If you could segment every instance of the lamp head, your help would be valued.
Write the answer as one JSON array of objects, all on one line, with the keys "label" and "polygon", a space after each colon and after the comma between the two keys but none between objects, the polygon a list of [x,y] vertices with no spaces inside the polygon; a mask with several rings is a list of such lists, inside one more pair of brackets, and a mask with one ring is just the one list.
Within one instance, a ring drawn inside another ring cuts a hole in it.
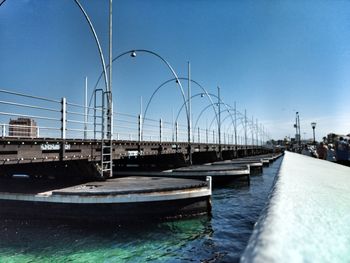
[{"label": "lamp head", "polygon": [[135,56],[136,58],[136,54],[137,55],[135,51],[132,51],[130,55],[130,56],[134,58]]},{"label": "lamp head", "polygon": [[312,122],[311,125],[314,130],[316,126],[316,122]]}]

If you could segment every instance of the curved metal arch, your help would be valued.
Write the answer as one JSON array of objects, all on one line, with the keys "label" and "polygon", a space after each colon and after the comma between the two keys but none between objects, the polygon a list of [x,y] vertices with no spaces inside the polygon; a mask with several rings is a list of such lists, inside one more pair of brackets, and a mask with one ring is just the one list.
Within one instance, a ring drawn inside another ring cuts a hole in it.
[{"label": "curved metal arch", "polygon": [[[132,54],[136,52],[142,52],[146,53],[151,54],[157,57],[162,61],[165,63],[168,68],[172,73],[174,77],[175,78],[171,80],[176,80],[176,83],[179,85],[180,89],[184,102],[186,101],[186,99],[182,84],[181,83],[180,79],[185,79],[183,78],[179,78],[177,74],[173,68],[167,60],[166,60],[161,56],[155,52],[149,50],[143,49],[134,49],[132,50],[126,51],[124,52],[112,59],[112,63],[121,57],[128,54]],[[101,78],[103,73],[101,73],[94,87],[94,91],[96,89],[99,82]],[[189,114],[187,104],[186,106],[186,112],[187,118],[189,118]],[[90,98],[90,102],[91,104],[91,100]],[[109,67],[109,65],[106,66]],[[74,0],[76,1],[78,0]]]},{"label": "curved metal arch", "polygon": [[[232,135],[232,137],[235,133],[236,132],[236,136],[239,136],[240,132],[245,128],[244,126],[243,117],[240,117],[235,120],[240,121],[241,121],[238,125],[237,127],[238,129],[240,125],[241,127],[241,128],[238,133],[236,128],[236,130],[234,128],[233,133],[230,133],[230,129],[232,132],[232,126],[230,125],[229,124],[227,128],[225,133],[224,131],[224,136],[228,136]],[[221,121],[222,125],[227,119],[231,117],[229,113],[228,115],[224,116],[226,117]],[[235,137],[236,142],[234,143],[238,145],[237,139]],[[212,125],[214,119],[213,119],[211,123]],[[221,111],[224,112],[228,112],[226,111]]]},{"label": "curved metal arch", "polygon": [[[146,106],[144,113],[143,118],[146,119],[146,115],[151,102],[156,93],[165,85],[168,83],[173,81],[177,81],[176,77],[172,79],[170,79],[164,82],[159,86],[157,88],[152,94]],[[202,91],[205,93],[200,93],[206,95],[210,102],[212,107],[213,107],[215,114],[217,117],[216,109],[212,100],[211,97],[206,89],[196,81],[191,79],[190,80],[192,82],[202,89]],[[183,104],[181,107],[181,111],[183,107],[188,104],[189,100],[187,99]],[[178,79],[185,80],[189,80],[189,78],[183,77],[179,77]],[[195,97],[195,95],[194,95],[190,97],[192,98],[191,99]],[[177,121],[178,117],[178,115],[176,119]]]},{"label": "curved metal arch", "polygon": [[[232,123],[235,127],[235,123],[236,123],[234,119],[233,118],[232,114],[230,112],[230,107],[232,110],[232,106],[229,105],[224,102],[221,98],[214,94],[210,93],[208,93],[209,95],[214,97],[218,99],[219,103],[216,104],[223,104],[225,106],[226,110],[230,115],[231,117]],[[182,109],[184,105],[182,105],[178,113],[176,120],[176,122]],[[219,126],[220,121],[218,119],[218,128]],[[198,96],[202,94],[200,93],[198,94],[195,95]],[[237,145],[237,141],[236,140],[235,145]],[[236,135],[235,133],[235,137],[236,139]],[[220,112],[219,115],[221,112],[220,110]]]},{"label": "curved metal arch", "polygon": [[[177,122],[181,112],[185,104],[182,104],[182,105],[179,110],[175,120],[175,122]],[[212,104],[207,105],[210,107],[210,106],[214,107],[214,110],[215,116],[217,120],[218,123],[217,113],[215,107],[215,105],[218,103],[214,103]],[[196,94],[191,96],[191,100],[192,99],[199,96],[203,95],[203,93],[198,93]],[[209,93],[208,92],[208,96],[212,96],[215,94]],[[186,100],[186,103],[188,103],[188,100]]]},{"label": "curved metal arch", "polygon": [[[225,103],[224,103],[222,99],[220,99],[220,104],[224,105],[226,108],[226,110],[222,111],[220,111],[220,113],[225,111],[229,112],[230,108],[228,107],[232,107],[231,106]],[[184,106],[184,103],[180,108],[175,121],[177,121],[180,114]],[[207,94],[211,96],[212,96],[218,99],[219,101],[219,97],[217,95],[210,93]],[[199,96],[203,94],[204,93],[198,93],[194,95],[191,98]],[[232,122],[233,124],[234,122],[232,115],[231,114]],[[216,106],[219,103],[215,103]],[[217,115],[219,113],[216,113],[216,117]],[[218,123],[219,125],[219,121],[217,121]]]},{"label": "curved metal arch", "polygon": [[[241,123],[237,125],[237,127],[238,129],[241,124],[244,128],[244,124],[242,120],[243,120],[243,117],[240,117],[236,119],[241,121]],[[223,124],[225,122],[223,121],[227,121],[225,120],[231,116],[227,115],[222,121]],[[227,132],[230,128],[229,126],[228,129],[226,130]]]},{"label": "curved metal arch", "polygon": [[[123,57],[123,56],[131,53],[133,51],[128,51],[124,52],[120,54],[112,59],[112,63],[121,57]],[[104,74],[104,72],[102,71],[99,76],[95,84],[93,91],[95,91],[96,90],[99,83],[101,79]],[[93,96],[94,93],[93,92],[90,98],[89,105],[90,108],[92,100]],[[106,67],[106,71],[109,67],[109,63]]]},{"label": "curved metal arch", "polygon": [[[259,132],[259,127],[257,127],[254,121],[255,120],[249,120],[247,117],[247,127],[252,134],[252,138],[251,139],[253,143],[254,137],[254,136],[258,135],[262,135]],[[245,119],[245,115],[238,111],[236,112],[241,115],[241,120]],[[233,106],[227,105],[233,110],[235,110],[231,107]],[[244,129],[245,124],[243,123],[242,124]],[[240,129],[239,134],[241,131]]]},{"label": "curved metal arch", "polygon": [[[210,104],[208,105],[204,108],[202,110],[198,116],[193,129],[195,130],[197,126],[199,120],[201,116],[211,105]],[[217,118],[218,118],[216,114],[215,116]]]},{"label": "curved metal arch", "polygon": [[[109,87],[108,88],[107,73],[106,66],[102,49],[94,27],[87,13],[83,7],[78,0],[74,0],[74,1],[83,14],[86,20],[87,21],[91,31],[92,31],[95,41],[98,47],[100,58],[102,65],[103,70],[99,79],[104,75],[105,78],[104,78],[106,90],[108,91]],[[0,6],[6,2],[6,0],[3,0],[0,4]]]},{"label": "curved metal arch", "polygon": [[[254,122],[250,121],[247,117],[247,124],[251,126],[250,127],[248,126],[251,132],[254,131],[252,127],[255,125]],[[236,118],[241,120],[245,119],[245,115],[237,110],[237,112],[240,116],[241,114],[241,118]],[[227,107],[228,105],[230,109],[234,111],[234,108],[230,105],[227,104]],[[243,122],[242,125],[244,126]]]},{"label": "curved metal arch", "polygon": [[[247,143],[246,141],[247,145],[248,144],[248,140],[249,138],[247,135],[247,138],[245,134],[243,135],[245,136],[240,136],[244,138],[246,137]],[[241,133],[241,132],[244,128],[244,126],[240,129],[239,133]]]},{"label": "curved metal arch", "polygon": [[[245,122],[242,122],[245,120],[245,116],[242,114],[240,115],[243,115],[239,118],[236,119],[241,121],[242,128],[237,133],[237,134],[241,134],[240,133],[244,127],[244,129],[248,128],[250,132],[254,133],[255,130],[253,129],[254,123],[253,123],[247,119],[247,127],[245,127]],[[231,114],[228,114],[222,121],[222,123],[229,117],[231,117]],[[211,129],[212,124],[213,126],[214,119],[214,117],[210,124],[209,129]],[[228,107],[232,110],[234,110],[235,109],[231,106],[227,104],[227,108]],[[230,111],[224,110],[219,113],[229,112]],[[246,138],[246,133],[245,136]]]},{"label": "curved metal arch", "polygon": [[99,51],[101,62],[103,66],[103,72],[106,90],[108,93],[107,92],[108,98],[111,94],[109,93],[110,89],[107,78],[107,71],[106,64],[104,58],[103,52],[98,38],[96,32],[92,23],[90,19],[85,10],[78,0],[74,0],[77,5],[83,14],[85,18],[89,25],[90,29],[92,32]]},{"label": "curved metal arch", "polygon": [[[208,105],[203,109],[202,110],[197,118],[196,125],[195,123],[194,129],[196,128],[199,120],[201,116],[211,105]],[[228,117],[232,117],[229,115],[227,115],[221,122],[223,123]],[[227,112],[227,110],[224,110],[219,113]],[[214,118],[211,122],[211,125],[209,126],[212,126],[212,124],[214,120]],[[237,120],[241,119],[242,117],[241,118],[237,118]]]},{"label": "curved metal arch", "polygon": [[[230,113],[230,109],[227,110],[226,108],[224,111],[223,109],[220,113],[220,114],[223,113],[227,112],[229,114],[220,122],[222,123],[229,117],[233,118],[232,117],[232,114]],[[209,126],[209,129],[211,129],[212,124],[213,126],[214,119],[214,117]],[[237,118],[237,120],[241,120],[243,118],[241,117],[242,118]]]}]

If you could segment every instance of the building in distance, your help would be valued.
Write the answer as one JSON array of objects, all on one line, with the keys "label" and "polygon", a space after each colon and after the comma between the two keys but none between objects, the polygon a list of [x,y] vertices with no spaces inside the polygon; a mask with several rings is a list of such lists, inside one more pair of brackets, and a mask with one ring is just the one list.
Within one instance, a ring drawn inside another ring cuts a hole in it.
[{"label": "building in distance", "polygon": [[34,138],[38,136],[38,130],[36,122],[32,119],[28,118],[20,118],[22,117],[15,119],[14,120],[10,119],[9,126],[9,136],[12,137],[27,137]]}]

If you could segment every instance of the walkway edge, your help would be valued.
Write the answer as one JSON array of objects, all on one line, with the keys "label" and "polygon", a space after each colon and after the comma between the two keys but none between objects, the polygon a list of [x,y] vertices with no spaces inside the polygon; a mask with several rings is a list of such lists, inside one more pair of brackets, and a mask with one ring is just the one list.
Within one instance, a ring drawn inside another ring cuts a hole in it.
[{"label": "walkway edge", "polygon": [[241,258],[241,262],[350,262],[350,224],[350,168],[322,160],[288,152],[284,156],[270,200],[256,224],[248,245]]}]

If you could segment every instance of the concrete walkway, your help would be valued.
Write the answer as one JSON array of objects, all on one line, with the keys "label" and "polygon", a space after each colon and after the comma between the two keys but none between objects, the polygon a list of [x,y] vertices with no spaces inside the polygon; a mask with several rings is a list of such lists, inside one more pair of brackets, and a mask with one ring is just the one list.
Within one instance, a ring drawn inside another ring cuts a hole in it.
[{"label": "concrete walkway", "polygon": [[350,262],[350,168],[299,154],[287,152],[284,157],[272,195],[267,206],[256,225],[248,245],[241,258],[241,262]]}]

